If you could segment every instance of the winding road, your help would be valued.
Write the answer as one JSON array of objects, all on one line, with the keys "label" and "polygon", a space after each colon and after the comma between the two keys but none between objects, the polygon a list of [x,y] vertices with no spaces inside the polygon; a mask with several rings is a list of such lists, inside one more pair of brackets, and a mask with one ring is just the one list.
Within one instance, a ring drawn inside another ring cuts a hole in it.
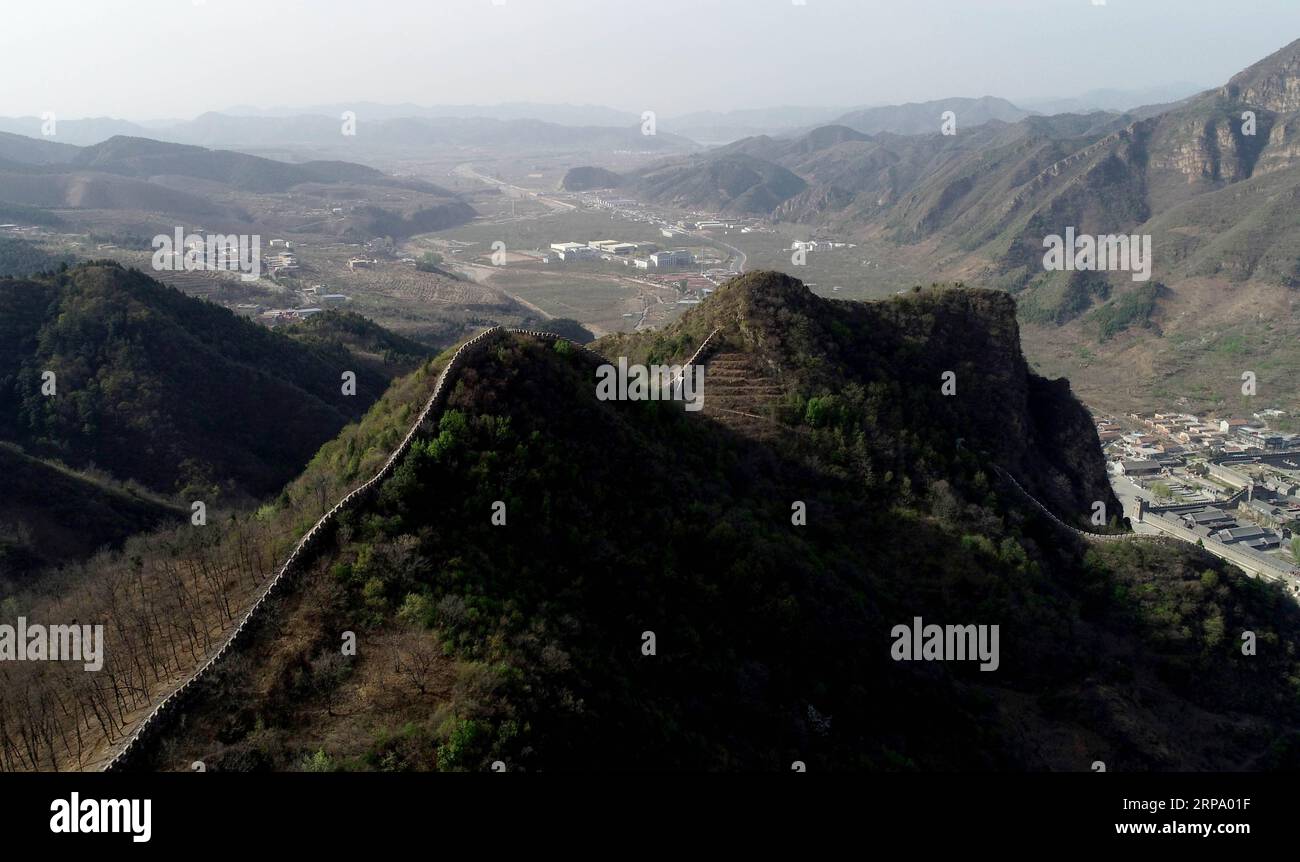
[{"label": "winding road", "polygon": [[453,168],[453,173],[463,177],[471,178],[507,190],[517,192],[519,197],[529,197],[537,200],[545,206],[558,211],[568,211],[577,210],[577,206],[548,196],[541,192],[529,189],[483,174],[475,169],[473,163],[463,163]]}]

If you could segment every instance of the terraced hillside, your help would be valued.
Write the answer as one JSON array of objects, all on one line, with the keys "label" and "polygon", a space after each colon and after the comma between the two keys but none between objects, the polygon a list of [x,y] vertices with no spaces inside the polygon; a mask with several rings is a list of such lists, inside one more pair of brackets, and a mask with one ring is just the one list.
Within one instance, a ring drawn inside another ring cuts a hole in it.
[{"label": "terraced hillside", "polygon": [[706,365],[703,414],[742,434],[763,440],[768,440],[780,435],[782,427],[778,420],[776,411],[783,389],[775,375],[757,357],[741,352],[724,350],[709,358]]}]

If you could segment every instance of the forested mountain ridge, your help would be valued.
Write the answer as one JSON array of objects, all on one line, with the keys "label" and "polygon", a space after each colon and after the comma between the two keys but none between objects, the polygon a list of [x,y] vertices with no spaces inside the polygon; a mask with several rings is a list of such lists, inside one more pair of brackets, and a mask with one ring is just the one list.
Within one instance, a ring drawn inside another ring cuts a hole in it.
[{"label": "forested mountain ridge", "polygon": [[[994,475],[992,464],[1043,474],[1034,490],[1077,521],[1107,492],[1094,432],[1063,384],[1034,383],[1015,347],[1015,316],[1005,295],[939,288],[863,308],[818,299],[792,278],[757,272],[732,282],[666,332],[600,341],[601,352],[635,361],[682,360],[715,328],[720,349],[770,366],[786,393],[771,404],[771,419],[786,429],[775,443],[756,440],[667,402],[609,402],[594,398],[591,363],[564,346],[508,335],[461,368],[445,406],[369,505],[344,514],[293,592],[274,599],[273,624],[256,627],[137,766],[183,769],[199,758],[211,769],[479,770],[500,759],[512,770],[675,768],[785,771],[796,758],[819,770],[1032,769],[1088,770],[1096,759],[1116,769],[1264,768],[1294,764],[1300,716],[1295,695],[1299,612],[1279,589],[1248,579],[1193,548],[1132,545],[1087,549],[1032,510]],[[891,661],[890,630],[919,616],[938,623],[1000,624],[1002,651],[996,673],[961,663]],[[1243,657],[1234,633],[1249,628],[1267,647]],[[956,371],[957,390],[944,395],[940,369]],[[342,632],[356,635],[358,652],[339,651]],[[340,440],[319,465],[346,454]],[[352,434],[345,450],[369,448]]]},{"label": "forested mountain ridge", "polygon": [[[164,493],[184,492],[212,502],[223,494],[235,500],[275,492],[304,466],[317,448],[377,399],[392,378],[418,362],[418,345],[394,338],[377,342],[385,356],[357,357],[328,332],[330,320],[303,330],[307,345],[238,317],[225,309],[165,287],[143,273],[110,263],[94,263],[30,278],[0,280],[0,437],[20,444],[34,454],[55,457],[76,468],[94,464],[120,479],[132,479]],[[356,374],[355,395],[344,394],[345,373]],[[53,374],[53,394],[46,394],[47,374]]]}]

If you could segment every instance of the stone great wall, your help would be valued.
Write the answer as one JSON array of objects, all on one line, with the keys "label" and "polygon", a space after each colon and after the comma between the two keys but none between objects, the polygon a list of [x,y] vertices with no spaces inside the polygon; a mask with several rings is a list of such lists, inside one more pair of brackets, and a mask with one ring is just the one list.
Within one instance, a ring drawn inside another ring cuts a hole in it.
[{"label": "stone great wall", "polygon": [[[300,572],[308,557],[316,551],[323,536],[333,527],[340,513],[366,498],[390,477],[427,423],[439,416],[458,374],[470,356],[484,349],[494,340],[510,335],[520,335],[548,343],[564,342],[580,355],[597,364],[608,362],[606,358],[589,348],[553,333],[534,330],[508,329],[497,326],[483,331],[456,350],[438,377],[431,395],[405,436],[375,475],[343,497],[308,530],[241,620],[224,639],[220,647],[190,676],[157,704],[106,764],[104,772],[128,768],[143,752],[148,741],[159,733],[179,711],[185,701],[243,639],[267,608],[268,600],[286,589],[291,579]],[[1004,469],[994,465],[994,469],[1056,525],[1090,542],[1133,541],[1178,542],[1173,538],[1125,534],[1099,534],[1086,532],[1066,524],[1027,491]],[[720,329],[714,329],[682,367],[688,367],[705,362],[719,342]]]},{"label": "stone great wall", "polygon": [[1097,543],[1131,542],[1136,541],[1156,543],[1179,544],[1178,540],[1170,537],[1133,533],[1097,533],[1085,531],[1064,522],[1028,491],[1007,471],[998,465],[992,465],[993,469],[1038,510],[1061,529],[1068,531],[1088,542]]},{"label": "stone great wall", "polygon": [[[159,732],[178,711],[185,701],[241,641],[266,608],[269,599],[286,588],[290,579],[299,572],[307,558],[316,551],[322,537],[333,527],[340,513],[366,498],[390,477],[427,422],[439,415],[458,374],[470,356],[485,348],[494,340],[509,335],[521,335],[548,343],[564,342],[580,355],[595,363],[606,363],[607,359],[589,348],[553,333],[535,330],[507,329],[497,326],[483,331],[458,348],[440,374],[430,397],[401,442],[373,477],[344,496],[308,530],[241,620],[204,664],[160,701],[154,709],[138,723],[135,730],[107,763],[103,771],[114,771],[128,767],[143,751],[148,740]],[[687,366],[701,362],[715,343],[719,331],[714,329],[687,362]]]}]

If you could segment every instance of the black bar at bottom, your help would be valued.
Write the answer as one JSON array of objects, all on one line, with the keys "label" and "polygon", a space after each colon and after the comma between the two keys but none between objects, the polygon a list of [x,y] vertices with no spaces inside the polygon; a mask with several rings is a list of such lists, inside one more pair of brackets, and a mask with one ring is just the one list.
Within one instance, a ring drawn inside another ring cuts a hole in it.
[{"label": "black bar at bottom", "polygon": [[[276,848],[335,851],[347,846],[372,847],[405,838],[432,849],[453,840],[485,841],[492,848],[516,841],[644,849],[653,844],[774,848],[775,844],[848,840],[859,844],[905,837],[911,846],[1027,847],[1131,844],[1179,849],[1195,844],[1225,851],[1248,842],[1286,843],[1299,810],[1292,776],[1279,774],[832,775],[807,773],[726,775],[491,774],[473,775],[393,774],[193,774],[53,774],[0,776],[0,846],[116,850],[125,854],[201,849],[205,851]],[[100,800],[149,800],[149,841],[133,841],[130,824],[118,833],[54,832],[50,827],[62,810],[71,810],[75,792],[81,826],[99,816],[107,826],[124,805],[105,807]]]}]

